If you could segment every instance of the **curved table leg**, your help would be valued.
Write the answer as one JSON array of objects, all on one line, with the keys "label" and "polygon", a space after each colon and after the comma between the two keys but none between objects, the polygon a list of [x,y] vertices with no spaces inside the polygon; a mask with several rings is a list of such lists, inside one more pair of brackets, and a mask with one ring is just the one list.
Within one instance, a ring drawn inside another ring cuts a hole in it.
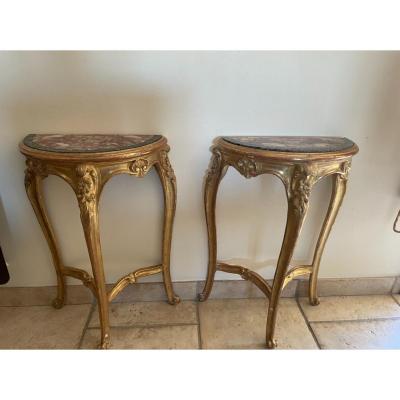
[{"label": "curved table leg", "polygon": [[331,198],[327,213],[318,239],[313,258],[312,265],[312,272],[309,279],[309,300],[311,305],[318,305],[319,301],[317,293],[317,287],[318,273],[321,259],[324,248],[330,232],[337,215],[345,194],[347,181],[347,178],[339,174],[333,175],[332,190]]},{"label": "curved table leg", "polygon": [[56,240],[55,235],[46,212],[42,191],[42,181],[45,176],[42,176],[36,173],[32,167],[32,162],[28,161],[27,164],[28,167],[25,172],[25,185],[27,194],[43,232],[51,252],[54,266],[57,276],[57,297],[53,300],[52,304],[54,308],[59,309],[65,304],[65,278],[62,272],[62,263],[59,248]]},{"label": "curved table leg", "polygon": [[306,214],[308,207],[308,199],[312,184],[313,177],[309,175],[297,175],[295,171],[290,183],[290,188],[286,187],[288,198],[288,209],[286,227],[283,241],[273,281],[271,295],[268,308],[268,313],[266,331],[266,344],[267,348],[271,349],[277,346],[274,336],[278,307],[280,297],[283,286],[285,280],[286,272],[291,260],[297,240],[301,230]]},{"label": "curved table leg", "polygon": [[98,212],[99,188],[99,178],[98,173],[95,167],[90,165],[80,165],[76,167],[77,181],[76,193],[80,209],[80,215],[92,268],[96,287],[101,331],[101,341],[98,347],[104,349],[109,348],[110,340],[109,314],[108,312],[108,298],[106,288],[99,232]]},{"label": "curved table leg", "polygon": [[217,256],[217,248],[216,225],[215,215],[216,199],[219,184],[227,170],[228,165],[225,165],[219,152],[213,152],[208,171],[207,169],[204,191],[204,201],[207,227],[208,237],[208,255],[209,255],[207,276],[205,285],[202,292],[198,295],[199,301],[205,301],[209,297],[213,284],[216,270]]},{"label": "curved table leg", "polygon": [[163,279],[168,301],[172,305],[179,303],[180,299],[174,292],[170,272],[170,259],[172,235],[173,225],[176,207],[176,179],[166,151],[163,151],[160,156],[160,163],[156,163],[156,169],[160,179],[163,188],[164,200],[164,220],[163,231],[162,254],[162,265]]}]

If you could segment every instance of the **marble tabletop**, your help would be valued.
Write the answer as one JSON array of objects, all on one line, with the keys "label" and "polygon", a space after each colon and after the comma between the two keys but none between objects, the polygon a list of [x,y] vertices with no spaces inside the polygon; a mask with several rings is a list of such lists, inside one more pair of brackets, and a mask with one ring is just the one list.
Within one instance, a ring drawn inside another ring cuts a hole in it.
[{"label": "marble tabletop", "polygon": [[162,137],[159,135],[136,135],[130,134],[126,135],[114,134],[28,134],[23,141],[24,145],[39,150],[64,153],[93,153],[108,152],[124,150],[135,148],[150,144],[157,141]]},{"label": "marble tabletop", "polygon": [[305,153],[320,153],[342,151],[350,148],[355,144],[350,140],[344,137],[326,136],[224,136],[223,139],[227,142],[237,145],[271,151]]}]

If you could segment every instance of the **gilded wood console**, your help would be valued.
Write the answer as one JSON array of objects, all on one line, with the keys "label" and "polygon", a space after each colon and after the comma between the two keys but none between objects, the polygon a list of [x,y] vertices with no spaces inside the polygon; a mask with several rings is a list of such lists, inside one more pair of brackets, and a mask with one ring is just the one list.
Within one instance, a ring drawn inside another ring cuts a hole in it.
[{"label": "gilded wood console", "polygon": [[[168,157],[169,148],[166,138],[158,135],[28,135],[20,145],[20,150],[26,157],[25,183],[26,191],[51,251],[58,282],[58,294],[52,305],[56,308],[61,308],[65,302],[65,277],[69,276],[81,280],[93,293],[97,300],[101,327],[101,335],[100,348],[107,348],[110,343],[110,334],[108,305],[128,284],[136,282],[140,277],[162,273],[169,304],[175,304],[180,301],[173,291],[170,273],[170,253],[173,222],[176,204],[176,179]],[[162,184],[164,195],[164,216],[162,254],[161,264],[141,268],[120,279],[107,293],[104,273],[99,231],[99,222],[98,207],[101,193],[107,181],[113,176],[119,174],[129,174],[140,178],[145,176],[152,167],[156,169]],[[51,174],[59,176],[69,184],[75,192],[80,210],[80,215],[93,272],[93,277],[82,269],[64,265],[54,233],[46,212],[42,191],[42,180]]]},{"label": "gilded wood console", "polygon": [[[317,279],[322,253],[344,196],[352,157],[358,150],[358,146],[346,138],[332,137],[298,137],[238,136],[236,137],[217,137],[211,148],[212,155],[209,168],[206,173],[204,197],[208,237],[209,258],[207,278],[203,291],[199,296],[199,301],[205,301],[210,294],[216,270],[237,274],[243,278],[252,282],[264,293],[269,300],[266,334],[266,348],[275,348],[274,332],[280,295],[284,287],[294,278],[303,275],[309,275],[309,300],[312,305],[319,304],[317,293]],[[230,265],[217,260],[217,243],[215,213],[216,198],[219,185],[229,166],[233,167],[247,179],[263,174],[273,174],[281,180],[285,187],[288,204],[287,221],[282,245],[272,285],[257,273],[238,265]],[[291,258],[309,206],[309,197],[313,186],[318,180],[331,175],[333,183],[330,204],[316,246],[312,262],[308,265],[290,266]]]}]

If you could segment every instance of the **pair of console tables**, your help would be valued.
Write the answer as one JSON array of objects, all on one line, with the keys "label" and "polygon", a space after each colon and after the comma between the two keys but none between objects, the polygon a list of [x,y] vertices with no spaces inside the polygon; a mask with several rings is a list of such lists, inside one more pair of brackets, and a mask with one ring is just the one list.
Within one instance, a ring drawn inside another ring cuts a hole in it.
[{"label": "pair of console tables", "polygon": [[[170,254],[173,222],[176,205],[176,179],[168,157],[169,146],[165,137],[158,135],[60,135],[27,135],[20,145],[20,150],[26,157],[25,183],[26,191],[50,248],[57,277],[58,294],[53,303],[54,308],[61,308],[65,302],[65,277],[70,276],[79,279],[93,292],[98,304],[101,329],[100,349],[110,346],[109,304],[126,286],[137,281],[139,277],[162,273],[169,304],[176,304],[180,301],[173,289],[170,273]],[[266,338],[266,348],[275,348],[274,332],[280,294],[284,287],[293,279],[301,275],[309,275],[309,297],[311,304],[318,305],[317,280],[322,252],[344,196],[352,156],[358,152],[358,146],[346,138],[327,137],[237,136],[216,138],[211,148],[212,156],[205,180],[204,199],[208,231],[209,257],[207,280],[203,291],[199,296],[199,301],[206,301],[211,291],[216,270],[237,274],[255,284],[269,298]],[[273,174],[283,182],[287,194],[288,208],[286,228],[272,286],[260,275],[246,268],[217,261],[217,246],[215,208],[218,186],[230,165],[248,179],[263,174]],[[124,173],[143,178],[153,166],[156,170],[162,183],[164,195],[164,214],[162,260],[160,264],[141,268],[123,277],[107,293],[98,226],[99,222],[98,207],[101,193],[105,184],[112,176]],[[75,193],[79,204],[81,220],[93,272],[93,277],[82,269],[64,265],[55,236],[46,211],[42,194],[42,180],[51,174],[59,176],[71,186]],[[311,190],[316,182],[326,176],[333,176],[332,194],[327,214],[320,233],[311,264],[289,267],[293,251],[307,212]]]}]

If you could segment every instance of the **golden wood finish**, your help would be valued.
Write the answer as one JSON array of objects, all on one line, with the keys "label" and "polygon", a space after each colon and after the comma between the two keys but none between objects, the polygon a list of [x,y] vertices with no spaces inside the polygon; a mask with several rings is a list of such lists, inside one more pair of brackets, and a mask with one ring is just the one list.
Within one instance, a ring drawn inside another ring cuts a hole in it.
[{"label": "golden wood finish", "polygon": [[312,266],[298,266],[293,268],[286,273],[282,288],[282,290],[285,288],[288,283],[294,279],[299,276],[311,274],[313,269]]},{"label": "golden wood finish", "polygon": [[[269,298],[271,297],[271,292],[272,290],[270,286],[259,274],[244,267],[236,265],[230,265],[225,263],[217,262],[216,270],[240,275],[243,279],[251,281],[253,283]],[[204,301],[203,299],[200,301]]]},{"label": "golden wood finish", "polygon": [[25,185],[26,191],[40,225],[42,229],[51,251],[53,262],[57,276],[57,296],[53,301],[53,306],[58,309],[62,307],[65,301],[65,282],[64,275],[62,272],[62,264],[59,247],[56,241],[54,232],[47,215],[43,199],[42,184],[42,180],[47,176],[42,168],[40,163],[35,162],[32,160],[27,160],[27,167],[25,175]]},{"label": "golden wood finish", "polygon": [[[67,153],[38,150],[21,143],[20,150],[26,157],[25,184],[27,194],[49,245],[57,275],[57,296],[53,303],[54,308],[61,308],[65,302],[65,277],[70,276],[80,280],[93,291],[98,303],[101,331],[100,348],[107,348],[110,343],[110,334],[108,305],[128,284],[136,282],[138,278],[158,273],[163,273],[165,289],[170,304],[177,304],[180,298],[174,294],[170,273],[170,254],[173,222],[176,204],[176,179],[168,158],[169,147],[165,138],[161,138],[153,143],[139,147],[118,151],[111,151],[95,153]],[[98,207],[101,193],[105,184],[112,176],[123,173],[143,178],[154,165],[160,178],[164,193],[164,212],[162,255],[162,264],[138,269],[119,280],[107,294],[99,233]],[[56,239],[45,209],[41,190],[42,180],[51,174],[58,176],[67,182],[75,192],[80,210],[80,215],[93,273],[93,277],[82,269],[64,266]]]},{"label": "golden wood finish", "polygon": [[108,299],[110,303],[125,287],[126,287],[130,284],[136,283],[138,278],[160,273],[164,270],[162,265],[157,265],[155,266],[141,268],[125,276],[118,281],[111,290],[108,294]]},{"label": "golden wood finish", "polygon": [[[238,274],[244,279],[249,280],[257,285],[269,299],[266,333],[266,348],[276,348],[274,334],[278,305],[281,292],[286,285],[294,278],[303,275],[310,275],[309,282],[309,296],[310,304],[318,305],[317,288],[317,280],[319,267],[323,250],[344,196],[352,156],[359,151],[356,145],[344,150],[335,152],[301,153],[263,150],[230,143],[218,136],[211,148],[212,154],[210,165],[205,178],[204,198],[208,237],[209,258],[207,278],[203,291],[199,296],[199,301],[205,301],[211,292],[216,270]],[[249,178],[268,173],[276,176],[281,180],[285,187],[288,205],[286,228],[273,282],[271,286],[258,274],[243,267],[230,265],[217,261],[217,244],[215,214],[216,197],[219,184],[229,166],[233,167],[244,177]],[[313,185],[321,179],[330,175],[333,180],[331,201],[318,240],[311,265],[296,266],[288,271],[293,252],[306,215],[309,204],[309,198]]]}]

